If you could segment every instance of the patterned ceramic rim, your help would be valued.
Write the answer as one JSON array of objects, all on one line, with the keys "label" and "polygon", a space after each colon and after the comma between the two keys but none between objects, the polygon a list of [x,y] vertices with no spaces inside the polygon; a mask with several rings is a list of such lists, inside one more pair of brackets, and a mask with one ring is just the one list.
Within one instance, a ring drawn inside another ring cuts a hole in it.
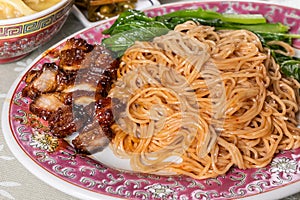
[{"label": "patterned ceramic rim", "polygon": [[[211,179],[197,180],[182,176],[162,176],[122,171],[108,167],[87,157],[76,155],[73,149],[62,141],[57,140],[48,135],[44,135],[32,130],[34,126],[41,132],[47,127],[28,112],[28,99],[23,98],[19,95],[24,85],[23,81],[27,72],[34,68],[40,68],[44,62],[55,61],[49,54],[45,53],[33,62],[14,84],[9,93],[10,99],[4,102],[2,117],[3,132],[8,145],[15,155],[26,168],[38,177],[52,186],[78,198],[87,199],[114,199],[118,198],[131,199],[179,199],[183,200],[192,199],[235,199],[239,198],[254,199],[261,198],[266,199],[280,198],[299,191],[300,185],[300,149],[281,152],[273,159],[271,164],[266,167],[259,169],[240,170],[233,167],[226,175]],[[250,2],[222,1],[211,1],[207,2],[186,2],[164,5],[146,10],[149,15],[157,15],[181,9],[201,7],[225,12],[229,10],[242,13],[251,12],[263,13],[270,20],[282,22],[293,26],[292,32],[297,32],[300,28],[300,10],[281,6],[262,3]],[[92,43],[100,43],[102,36],[101,31],[110,26],[115,19],[111,19],[97,26],[85,29],[69,37],[81,37]],[[59,49],[65,40],[52,47]],[[51,152],[59,144],[58,150]]]},{"label": "patterned ceramic rim", "polygon": [[73,4],[73,0],[69,1],[64,4],[61,8],[50,13],[40,17],[40,18],[30,20],[25,22],[21,22],[16,24],[4,25],[0,25],[0,39],[6,39],[25,36],[39,31],[45,29],[56,22],[61,19],[61,17],[65,15],[65,13],[69,11]]}]

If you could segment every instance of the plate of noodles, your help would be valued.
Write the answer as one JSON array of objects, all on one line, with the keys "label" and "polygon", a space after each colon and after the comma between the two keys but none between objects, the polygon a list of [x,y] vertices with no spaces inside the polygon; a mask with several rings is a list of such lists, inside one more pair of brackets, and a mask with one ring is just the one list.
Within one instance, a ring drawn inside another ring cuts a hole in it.
[{"label": "plate of noodles", "polygon": [[163,5],[142,11],[131,10],[121,14],[118,18],[113,18],[74,34],[55,45],[38,57],[14,83],[4,104],[2,116],[3,132],[8,145],[19,160],[29,171],[55,188],[81,199],[269,199],[280,198],[299,192],[300,176],[299,81],[300,56],[296,52],[299,47],[300,9],[262,2],[234,1],[202,1],[198,2],[181,2]]}]

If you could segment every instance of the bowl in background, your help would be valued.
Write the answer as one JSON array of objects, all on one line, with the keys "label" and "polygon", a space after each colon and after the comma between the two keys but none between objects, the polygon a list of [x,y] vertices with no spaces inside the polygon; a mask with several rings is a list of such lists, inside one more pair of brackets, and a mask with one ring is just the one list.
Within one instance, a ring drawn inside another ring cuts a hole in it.
[{"label": "bowl in background", "polygon": [[62,1],[47,9],[34,14],[17,18],[6,19],[0,20],[0,63],[4,63],[11,62],[18,60],[24,57],[31,52],[47,42],[58,32],[63,25],[67,18],[69,14],[73,4],[73,0],[62,0]]}]

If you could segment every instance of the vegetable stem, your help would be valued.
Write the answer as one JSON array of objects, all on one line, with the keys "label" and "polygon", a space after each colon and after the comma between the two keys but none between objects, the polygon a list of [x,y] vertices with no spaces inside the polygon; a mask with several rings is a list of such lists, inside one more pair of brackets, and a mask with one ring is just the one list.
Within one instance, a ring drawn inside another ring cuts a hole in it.
[{"label": "vegetable stem", "polygon": [[156,17],[156,20],[160,21],[162,20],[166,20],[174,17],[178,17],[187,18],[187,17],[192,18],[197,18],[209,20],[212,19],[219,19],[225,22],[235,23],[242,24],[255,24],[266,23],[266,20],[264,16],[260,14],[222,14],[214,11],[206,10],[200,8],[193,10],[189,9],[176,11],[165,15]]},{"label": "vegetable stem", "polygon": [[221,20],[225,22],[235,23],[244,24],[263,24],[267,23],[267,21],[265,17],[263,15],[259,14],[226,14],[226,13],[222,15]]}]

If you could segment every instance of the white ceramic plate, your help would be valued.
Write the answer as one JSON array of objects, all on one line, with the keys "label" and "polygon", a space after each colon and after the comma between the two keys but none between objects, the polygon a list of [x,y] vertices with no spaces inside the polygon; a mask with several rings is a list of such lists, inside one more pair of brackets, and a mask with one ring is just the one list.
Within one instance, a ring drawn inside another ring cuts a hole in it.
[{"label": "white ceramic plate", "polygon": [[[8,145],[19,161],[31,172],[39,178],[54,187],[78,198],[85,199],[105,200],[122,198],[127,199],[204,199],[278,199],[300,191],[300,149],[282,152],[275,157],[270,165],[264,168],[243,170],[232,168],[226,175],[210,179],[198,180],[183,176],[163,176],[137,173],[114,169],[100,162],[84,156],[77,155],[72,147],[59,140],[59,148],[53,152],[49,151],[58,142],[47,134],[37,135],[33,130],[42,131],[45,125],[31,115],[28,109],[28,100],[20,95],[25,85],[24,78],[29,71],[35,68],[41,68],[43,63],[56,61],[48,51],[36,58],[33,62],[15,82],[12,86],[3,107],[2,120],[2,125],[5,138]],[[185,2],[159,6],[147,9],[147,14],[156,15],[181,9],[201,7],[222,12],[226,11],[263,13],[269,20],[282,22],[292,26],[291,31],[295,33],[300,31],[300,10],[282,6],[256,2],[218,1],[209,1],[205,2]],[[115,18],[101,22],[95,26],[87,28],[69,37],[81,37],[91,43],[99,43],[103,37],[100,33],[112,24]],[[50,49],[58,49],[62,47],[67,38],[54,46]],[[108,163],[113,162],[113,158],[108,158]]]}]

